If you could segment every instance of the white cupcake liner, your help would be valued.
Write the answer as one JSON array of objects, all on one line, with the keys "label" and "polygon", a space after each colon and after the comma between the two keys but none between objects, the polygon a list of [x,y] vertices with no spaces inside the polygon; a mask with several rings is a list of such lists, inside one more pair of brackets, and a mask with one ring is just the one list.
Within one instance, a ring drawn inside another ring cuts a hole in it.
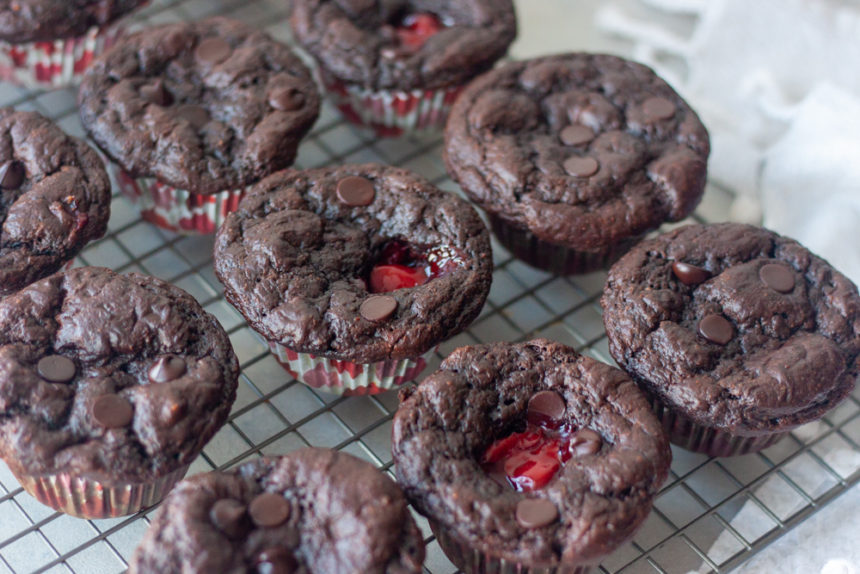
[{"label": "white cupcake liner", "polygon": [[124,30],[123,23],[116,23],[103,27],[92,27],[83,36],[56,40],[14,44],[0,41],[0,79],[31,88],[57,88],[80,83],[84,73],[94,59],[111,47]]},{"label": "white cupcake liner", "polygon": [[241,200],[247,192],[248,188],[219,192],[211,195],[197,194],[175,188],[152,178],[134,178],[120,168],[111,165],[121,192],[139,207],[143,219],[161,228],[183,234],[214,234],[228,214],[236,210]]},{"label": "white cupcake liner", "polygon": [[133,514],[143,509],[153,506],[163,499],[176,483],[182,479],[187,472],[190,465],[183,466],[152,482],[146,483],[109,486],[97,481],[67,473],[61,473],[45,476],[29,476],[13,471],[21,486],[30,494],[42,503],[54,509],[76,517],[92,519],[114,518]]},{"label": "white cupcake liner", "polygon": [[415,359],[390,360],[367,364],[360,364],[319,357],[306,353],[299,353],[274,342],[268,342],[270,348],[280,364],[297,380],[313,388],[337,395],[368,395],[381,393],[398,387],[415,379],[427,366],[427,359],[433,351]]}]

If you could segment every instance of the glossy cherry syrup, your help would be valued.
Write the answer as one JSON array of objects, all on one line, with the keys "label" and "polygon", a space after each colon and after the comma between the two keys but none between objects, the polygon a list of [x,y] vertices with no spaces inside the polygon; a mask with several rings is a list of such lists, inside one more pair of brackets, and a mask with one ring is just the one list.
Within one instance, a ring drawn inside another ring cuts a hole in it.
[{"label": "glossy cherry syrup", "polygon": [[429,13],[416,13],[405,16],[400,23],[395,29],[396,34],[401,46],[416,51],[423,47],[429,38],[436,34],[445,27],[442,21],[436,15]]},{"label": "glossy cherry syrup", "polygon": [[372,293],[384,293],[425,284],[432,279],[446,275],[464,265],[463,257],[459,251],[452,247],[438,246],[424,250],[399,241],[392,241],[384,247],[377,262],[371,270],[368,285]]}]

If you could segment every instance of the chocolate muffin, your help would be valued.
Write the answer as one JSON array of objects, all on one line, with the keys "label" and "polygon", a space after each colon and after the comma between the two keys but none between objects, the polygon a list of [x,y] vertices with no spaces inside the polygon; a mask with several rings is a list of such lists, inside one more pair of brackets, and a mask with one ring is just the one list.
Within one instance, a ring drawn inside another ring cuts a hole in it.
[{"label": "chocolate muffin", "polygon": [[495,234],[514,255],[534,266],[561,274],[580,273],[607,266],[646,233],[667,221],[680,221],[695,209],[704,191],[710,138],[696,114],[667,83],[646,67],[614,56],[573,53],[507,64],[475,80],[456,102],[446,128],[444,154],[449,173],[489,216]]},{"label": "chocolate muffin", "polygon": [[424,543],[402,493],[395,483],[371,465],[348,454],[319,448],[306,448],[278,458],[262,458],[246,463],[231,471],[201,474],[180,483],[155,516],[150,528],[130,563],[130,574],[183,574],[221,572],[320,574],[324,573],[387,574],[421,573],[424,554]]},{"label": "chocolate muffin", "polygon": [[459,569],[476,573],[501,572],[582,573],[631,536],[650,511],[653,497],[667,476],[671,458],[667,440],[644,395],[622,371],[580,355],[570,348],[544,339],[519,344],[499,343],[457,349],[420,386],[403,390],[393,426],[393,453],[398,479],[411,503],[428,519],[444,551]]},{"label": "chocolate muffin", "polygon": [[611,268],[601,300],[611,353],[618,363],[647,391],[673,441],[687,448],[720,457],[755,451],[774,443],[795,427],[820,418],[850,393],[858,377],[860,348],[860,295],[851,281],[795,241],[757,227],[732,223],[686,226],[641,243]]},{"label": "chocolate muffin", "polygon": [[113,43],[122,31],[114,22],[146,2],[146,0],[18,0],[0,4],[0,75],[3,79],[33,87],[56,87],[79,81],[83,72],[96,56]]},{"label": "chocolate muffin", "polygon": [[160,280],[136,274],[119,275],[107,269],[87,267],[54,274],[0,301],[0,454],[25,489],[44,504],[73,515],[90,518],[122,516],[157,503],[181,477],[209,439],[225,423],[237,389],[238,364],[227,335],[216,321],[190,295]]},{"label": "chocolate muffin", "polygon": [[426,366],[421,356],[446,339],[464,330],[482,309],[492,280],[492,260],[488,232],[474,209],[457,196],[439,190],[424,179],[405,170],[369,164],[301,171],[285,171],[271,176],[255,187],[219,230],[215,245],[215,272],[225,287],[225,296],[244,316],[252,328],[264,336],[285,367],[302,382],[332,392],[374,392],[410,381]]},{"label": "chocolate muffin", "polygon": [[49,120],[34,112],[17,112],[9,108],[0,108],[0,249],[0,296],[5,296],[60,269],[63,265],[70,263],[89,241],[99,238],[105,233],[110,213],[110,182],[100,158],[85,142],[67,135]]},{"label": "chocolate muffin", "polygon": [[83,125],[102,150],[126,172],[120,179],[127,193],[136,198],[144,196],[144,216],[166,228],[212,233],[228,211],[234,210],[245,189],[264,177],[293,163],[299,141],[309,131],[319,112],[319,96],[309,72],[288,47],[239,22],[223,18],[214,18],[202,21],[170,24],[147,29],[123,39],[91,68],[82,85],[79,98]]},{"label": "chocolate muffin", "polygon": [[322,79],[334,101],[350,121],[375,127],[380,135],[399,135],[403,132],[443,127],[451,104],[468,81],[489,68],[504,55],[517,34],[516,17],[512,0],[294,0],[291,21],[295,38],[317,61]]}]

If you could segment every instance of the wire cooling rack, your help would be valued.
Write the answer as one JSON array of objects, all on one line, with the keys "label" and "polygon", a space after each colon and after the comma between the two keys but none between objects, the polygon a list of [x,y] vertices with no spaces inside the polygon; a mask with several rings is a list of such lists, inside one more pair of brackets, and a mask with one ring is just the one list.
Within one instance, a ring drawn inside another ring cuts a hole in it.
[{"label": "wire cooling rack", "polygon": [[[634,573],[728,572],[860,480],[860,391],[820,421],[794,431],[789,438],[758,454],[718,460],[673,448],[672,475],[656,500],[654,511],[636,537],[604,560],[598,571]],[[108,235],[83,251],[76,264],[106,266],[122,272],[138,271],[166,279],[194,295],[227,329],[243,367],[237,401],[229,420],[192,467],[191,473],[227,468],[258,456],[283,454],[308,444],[341,449],[391,472],[390,429],[398,398],[392,393],[371,397],[335,398],[297,383],[280,367],[239,315],[224,299],[211,265],[212,238],[175,236],[143,222],[124,197],[115,196]],[[523,265],[494,242],[495,273],[490,297],[481,317],[467,331],[442,345],[428,367],[434,370],[441,359],[457,346],[501,340],[522,341],[541,335],[567,344],[597,359],[611,363],[598,302],[605,275],[601,272],[573,278],[558,278]],[[57,513],[39,504],[22,490],[4,464],[0,463],[0,574],[33,572],[108,574],[122,572],[148,525],[148,512],[130,518],[84,521]],[[349,162],[380,162],[412,169],[448,191],[461,192],[445,174],[439,137],[382,140],[344,123],[328,104],[314,130],[301,147],[296,166],[303,168]],[[265,29],[289,43],[286,0],[156,0],[134,18],[145,25],[224,13]],[[70,134],[84,136],[77,116],[75,90],[40,93],[0,84],[0,105],[35,110],[56,120]],[[732,192],[711,184],[693,220],[701,222],[726,220]],[[415,515],[428,541],[427,573],[442,574],[456,571],[433,539],[425,520]]]}]

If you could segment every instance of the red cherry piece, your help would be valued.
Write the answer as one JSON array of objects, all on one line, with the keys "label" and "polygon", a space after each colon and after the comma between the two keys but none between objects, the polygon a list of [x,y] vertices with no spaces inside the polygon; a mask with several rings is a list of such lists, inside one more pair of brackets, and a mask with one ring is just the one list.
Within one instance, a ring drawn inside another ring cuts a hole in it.
[{"label": "red cherry piece", "polygon": [[423,47],[429,38],[435,35],[443,28],[443,24],[435,15],[427,13],[409,14],[403,21],[401,26],[397,27],[395,31],[401,45],[416,51]]},{"label": "red cherry piece", "polygon": [[370,277],[370,291],[373,293],[385,293],[405,288],[411,288],[423,284],[427,281],[427,277],[421,269],[408,267],[401,265],[378,265],[372,269]]},{"label": "red cherry piece", "polygon": [[520,438],[520,433],[516,433],[504,438],[496,441],[487,449],[482,458],[482,463],[494,463],[500,460],[510,452],[518,442]]}]

